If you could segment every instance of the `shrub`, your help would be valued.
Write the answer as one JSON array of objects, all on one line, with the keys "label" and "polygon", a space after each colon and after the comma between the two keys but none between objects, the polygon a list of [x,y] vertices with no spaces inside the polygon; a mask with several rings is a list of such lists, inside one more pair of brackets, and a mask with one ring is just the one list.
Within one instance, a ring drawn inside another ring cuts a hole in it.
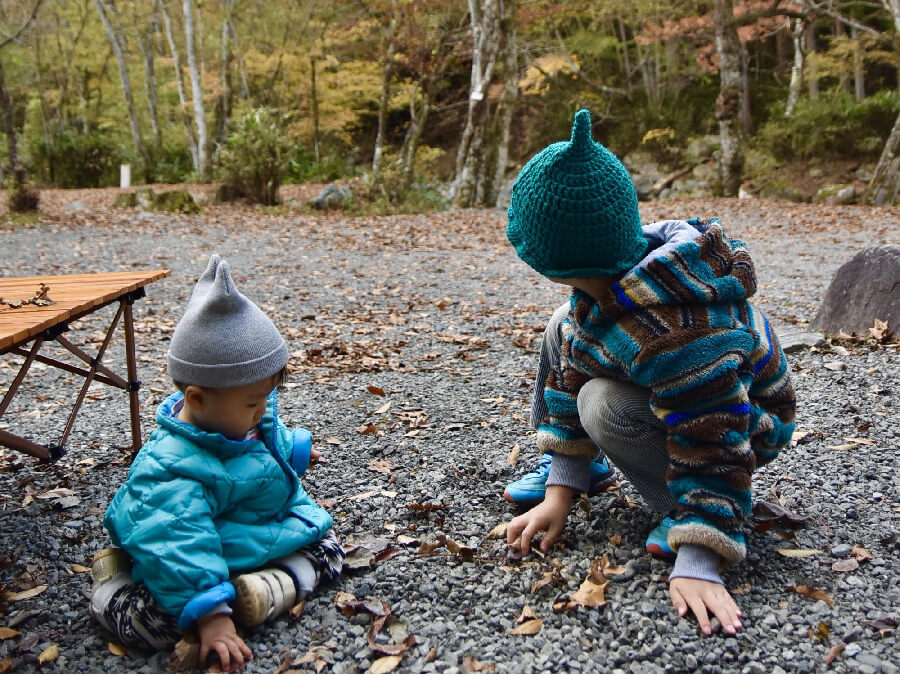
[{"label": "shrub", "polygon": [[39,195],[37,191],[29,187],[25,182],[25,170],[20,166],[13,171],[8,173],[6,179],[6,185],[8,193],[8,208],[11,213],[22,213],[34,211],[38,210]]},{"label": "shrub", "polygon": [[256,109],[243,116],[229,135],[227,144],[220,154],[220,168],[223,185],[222,195],[229,200],[242,199],[267,205],[278,204],[278,191],[286,170],[292,150],[292,145],[286,136],[284,119],[273,109]]},{"label": "shrub", "polygon": [[118,168],[121,160],[119,144],[109,135],[99,131],[89,131],[85,134],[79,129],[69,126],[57,120],[47,124],[44,136],[26,138],[27,160],[33,176],[39,181],[52,184],[62,188],[91,188],[118,184]]},{"label": "shrub", "polygon": [[352,166],[346,159],[336,152],[330,152],[321,157],[319,162],[315,161],[314,153],[310,150],[296,148],[293,156],[289,162],[286,177],[286,182],[296,183],[315,182],[331,182],[350,175],[354,173]]},{"label": "shrub", "polygon": [[818,100],[800,99],[790,117],[784,117],[784,102],[779,102],[770,107],[768,120],[759,130],[756,139],[760,149],[783,161],[800,160],[812,158],[844,158],[873,157],[879,153],[900,109],[900,97],[893,91],[883,91],[859,101],[843,90],[832,90],[824,93]]}]

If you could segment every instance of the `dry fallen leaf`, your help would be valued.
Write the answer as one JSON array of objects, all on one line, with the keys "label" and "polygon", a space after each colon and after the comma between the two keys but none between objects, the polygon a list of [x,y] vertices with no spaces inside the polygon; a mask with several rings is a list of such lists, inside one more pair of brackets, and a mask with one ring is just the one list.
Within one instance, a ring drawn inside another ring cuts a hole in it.
[{"label": "dry fallen leaf", "polygon": [[59,650],[57,644],[52,644],[42,650],[38,657],[39,666],[55,661],[59,655]]},{"label": "dry fallen leaf", "polygon": [[385,414],[390,408],[393,402],[389,400],[383,405],[376,410],[375,413],[377,415]]},{"label": "dry fallen leaf", "polygon": [[7,639],[21,635],[21,632],[4,626],[0,626],[0,640]]},{"label": "dry fallen leaf", "polygon": [[502,522],[495,526],[488,534],[486,538],[489,540],[505,539],[507,530],[509,523],[507,520],[506,522]]},{"label": "dry fallen leaf", "polygon": [[873,326],[868,328],[867,330],[874,339],[878,341],[883,341],[889,336],[888,321],[883,321],[877,318],[874,318]]},{"label": "dry fallen leaf", "polygon": [[777,548],[776,551],[783,556],[793,558],[802,558],[817,555],[822,553],[822,551],[818,549],[808,549],[786,548]]},{"label": "dry fallen leaf", "polygon": [[553,605],[554,611],[567,611],[579,607],[598,607],[606,605],[605,594],[605,589],[609,582],[602,573],[599,560],[594,560],[586,577],[577,591],[567,600],[556,601]]},{"label": "dry fallen leaf", "polygon": [[436,647],[431,647],[431,648],[426,655],[424,659],[425,663],[429,663],[435,660],[437,655]]},{"label": "dry fallen leaf", "polygon": [[525,605],[520,613],[519,617],[517,619],[517,623],[523,623],[524,621],[531,620],[539,618],[533,608],[529,605]]},{"label": "dry fallen leaf", "polygon": [[806,597],[823,602],[829,606],[834,607],[834,602],[830,596],[822,590],[806,585],[797,585],[795,586],[788,586],[786,590],[803,595]]},{"label": "dry fallen leaf", "polygon": [[200,646],[199,642],[199,638],[193,630],[185,633],[180,641],[176,645],[166,664],[166,671],[180,673],[193,671],[198,667]]},{"label": "dry fallen leaf", "polygon": [[872,554],[868,550],[862,546],[857,544],[852,547],[851,553],[855,558],[857,562],[861,563],[868,560],[872,560],[873,558]]},{"label": "dry fallen leaf", "polygon": [[127,648],[116,643],[112,642],[108,642],[108,649],[110,653],[116,656],[123,656],[127,654]]},{"label": "dry fallen leaf", "polygon": [[329,436],[325,437],[325,442],[332,445],[341,445],[342,441],[339,439],[333,436]]},{"label": "dry fallen leaf", "polygon": [[732,595],[745,595],[749,593],[752,588],[751,583],[745,583],[738,586],[728,589]]},{"label": "dry fallen leaf", "polygon": [[840,643],[831,647],[831,648],[824,662],[826,666],[831,664],[837,657],[839,655],[843,652],[846,647],[845,643]]},{"label": "dry fallen leaf", "polygon": [[356,429],[356,433],[363,435],[372,435],[377,434],[377,427],[372,423],[367,423],[362,425]]},{"label": "dry fallen leaf", "polygon": [[397,538],[398,543],[404,546],[410,546],[418,544],[420,541],[419,539],[403,534],[399,534]]},{"label": "dry fallen leaf", "polygon": [[848,558],[843,560],[839,560],[832,564],[831,569],[836,572],[852,572],[859,568],[859,563],[856,558]]},{"label": "dry fallen leaf", "polygon": [[383,389],[379,387],[372,385],[366,387],[368,392],[374,395],[379,396],[385,396],[385,393]]},{"label": "dry fallen leaf", "polygon": [[376,659],[372,664],[369,672],[376,674],[383,674],[390,673],[402,662],[402,655],[388,655]]},{"label": "dry fallen leaf", "polygon": [[370,470],[384,474],[390,474],[395,467],[396,466],[387,460],[371,460],[367,467]]},{"label": "dry fallen leaf", "polygon": [[28,590],[8,595],[5,600],[9,602],[16,602],[33,598],[47,590],[48,586],[49,585],[43,584]]},{"label": "dry fallen leaf", "polygon": [[512,467],[515,466],[518,460],[520,452],[520,446],[517,444],[515,444],[511,451],[508,454],[507,460],[507,464]]},{"label": "dry fallen leaf", "polygon": [[304,599],[297,603],[290,609],[289,614],[290,618],[295,621],[300,618],[307,602],[307,599]]},{"label": "dry fallen leaf", "polygon": [[609,537],[609,541],[612,546],[617,547],[621,544],[622,540],[622,536],[619,534],[614,534]]},{"label": "dry fallen leaf", "polygon": [[467,674],[483,672],[491,673],[495,672],[495,665],[490,663],[485,663],[481,662],[471,655],[467,654],[463,659],[462,666],[462,673]]},{"label": "dry fallen leaf", "polygon": [[13,661],[8,658],[2,658],[0,661],[0,673],[5,673],[11,670],[13,666]]},{"label": "dry fallen leaf", "polygon": [[91,572],[91,567],[86,566],[75,563],[72,563],[70,566],[74,573],[84,573]]},{"label": "dry fallen leaf", "polygon": [[608,553],[604,553],[601,560],[601,571],[606,578],[620,575],[626,573],[627,569],[623,566],[619,565],[614,565],[609,557]]}]

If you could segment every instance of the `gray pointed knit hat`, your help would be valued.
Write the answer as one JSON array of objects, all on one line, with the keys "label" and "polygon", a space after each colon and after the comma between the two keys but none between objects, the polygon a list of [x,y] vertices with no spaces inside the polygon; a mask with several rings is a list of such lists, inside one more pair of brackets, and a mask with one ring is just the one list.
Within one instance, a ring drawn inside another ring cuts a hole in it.
[{"label": "gray pointed knit hat", "polygon": [[168,373],[173,380],[184,384],[215,388],[238,386],[260,381],[281,371],[289,361],[287,345],[272,321],[256,305],[237,290],[231,276],[228,263],[213,253],[204,272],[196,284],[184,315],[176,327],[167,353]]}]

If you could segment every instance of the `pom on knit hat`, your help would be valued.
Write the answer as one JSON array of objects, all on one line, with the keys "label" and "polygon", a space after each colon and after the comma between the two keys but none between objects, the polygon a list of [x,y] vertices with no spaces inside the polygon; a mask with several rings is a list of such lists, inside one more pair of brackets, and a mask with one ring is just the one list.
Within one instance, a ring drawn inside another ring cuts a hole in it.
[{"label": "pom on knit hat", "polygon": [[215,388],[238,386],[260,381],[281,371],[289,361],[287,345],[272,321],[256,305],[237,290],[231,276],[228,263],[213,253],[204,272],[196,284],[184,315],[176,327],[167,353],[168,373],[173,380],[188,385]]},{"label": "pom on knit hat", "polygon": [[592,139],[590,115],[586,108],[576,112],[570,140],[551,144],[532,158],[521,171],[513,186],[508,216],[507,235],[521,259],[542,275],[559,278],[618,276],[635,266],[646,253],[648,245],[642,233],[636,190],[627,169],[610,151]]}]

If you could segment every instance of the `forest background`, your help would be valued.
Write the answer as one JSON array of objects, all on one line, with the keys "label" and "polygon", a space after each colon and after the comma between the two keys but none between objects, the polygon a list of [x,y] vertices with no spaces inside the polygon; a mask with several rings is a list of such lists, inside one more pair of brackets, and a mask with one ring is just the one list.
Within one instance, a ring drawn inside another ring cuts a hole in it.
[{"label": "forest background", "polygon": [[222,197],[277,203],[280,183],[353,179],[385,204],[494,206],[519,167],[539,148],[568,136],[573,112],[584,105],[593,111],[594,136],[627,162],[642,198],[677,196],[763,196],[802,200],[843,191],[844,199],[893,204],[898,191],[897,151],[900,135],[900,0],[744,1],[564,0],[6,0],[0,3],[0,106],[2,114],[3,174],[14,207],[16,194],[32,207],[28,185],[70,188],[119,185],[121,163],[130,164],[135,183],[223,182]]}]

